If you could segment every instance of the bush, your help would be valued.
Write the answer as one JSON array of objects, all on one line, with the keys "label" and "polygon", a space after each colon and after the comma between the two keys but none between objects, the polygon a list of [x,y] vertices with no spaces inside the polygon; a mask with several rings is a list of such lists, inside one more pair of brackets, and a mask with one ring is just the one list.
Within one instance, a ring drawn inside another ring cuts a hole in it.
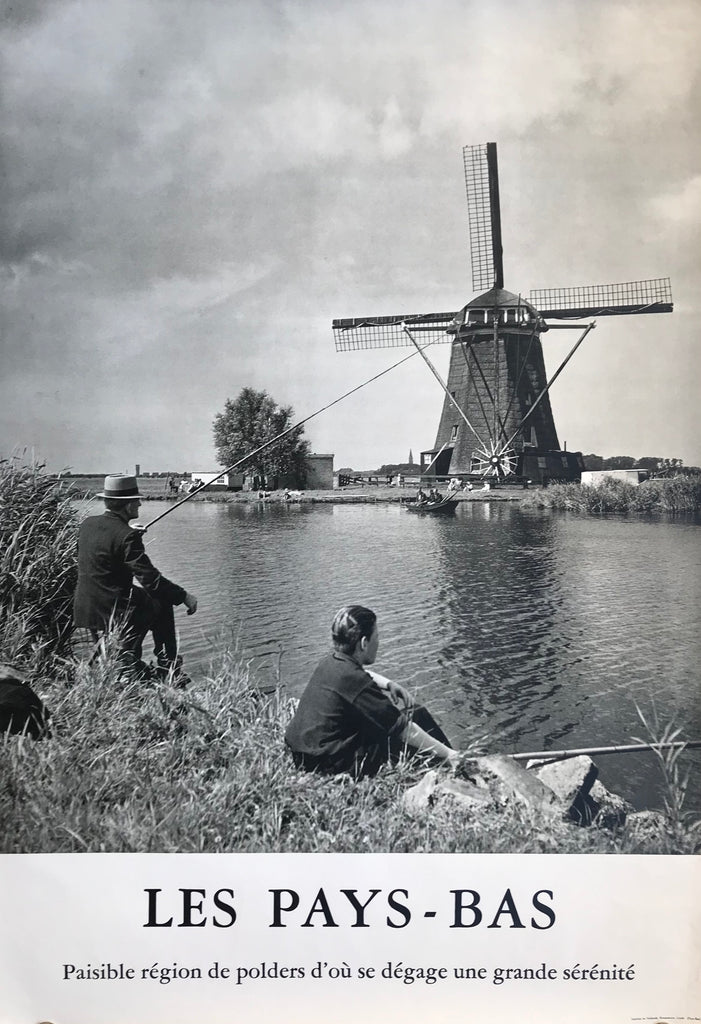
[{"label": "bush", "polygon": [[77,517],[70,500],[55,482],[46,476],[39,465],[27,466],[14,458],[0,461],[0,648],[2,660],[37,665],[49,656],[65,654],[68,649],[72,627],[71,606],[77,578],[76,553]]}]

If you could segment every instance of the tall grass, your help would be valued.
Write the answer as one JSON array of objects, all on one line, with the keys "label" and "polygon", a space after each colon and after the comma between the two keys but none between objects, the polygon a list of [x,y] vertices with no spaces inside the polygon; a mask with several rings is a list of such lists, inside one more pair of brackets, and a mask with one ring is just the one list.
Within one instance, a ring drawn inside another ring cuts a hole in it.
[{"label": "tall grass", "polygon": [[475,815],[443,806],[413,818],[402,809],[401,798],[409,786],[421,780],[426,769],[408,762],[382,770],[376,778],[355,782],[345,776],[330,779],[297,771],[284,747],[284,731],[293,709],[283,689],[266,696],[255,689],[244,666],[234,656],[225,656],[219,669],[182,692],[162,683],[118,685],[115,659],[108,654],[105,660],[77,665],[72,683],[55,679],[42,694],[53,707],[53,737],[38,744],[17,735],[0,742],[0,849],[4,852],[220,852],[493,852],[547,853],[693,852],[695,832],[683,824],[657,832],[648,843],[621,831],[576,827],[513,802],[488,804]]},{"label": "tall grass", "polygon": [[46,660],[68,653],[71,633],[71,605],[77,577],[76,558],[76,517],[70,500],[56,483],[46,476],[41,465],[26,465],[18,458],[0,461],[0,649],[2,660],[37,666]]},{"label": "tall grass", "polygon": [[670,723],[662,724],[654,704],[648,717],[636,705],[636,710],[647,735],[647,739],[642,741],[651,743],[659,766],[664,786],[664,805],[665,811],[664,826],[670,836],[673,845],[683,842],[692,836],[701,832],[701,823],[694,814],[686,809],[686,800],[689,781],[689,770],[682,768],[682,759],[683,748],[662,746],[679,740],[681,729]]},{"label": "tall grass", "polygon": [[578,483],[552,484],[547,488],[529,493],[521,501],[521,508],[546,509],[577,512],[594,515],[615,514],[673,514],[698,512],[701,508],[701,481],[696,477],[679,476],[667,479],[653,479],[634,485],[622,480],[606,479],[596,486],[583,486]]}]

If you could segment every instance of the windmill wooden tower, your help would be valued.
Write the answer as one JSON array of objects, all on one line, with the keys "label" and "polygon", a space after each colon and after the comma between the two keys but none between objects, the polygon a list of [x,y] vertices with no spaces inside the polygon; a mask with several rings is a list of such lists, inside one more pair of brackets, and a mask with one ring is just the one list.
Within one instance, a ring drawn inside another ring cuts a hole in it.
[{"label": "windmill wooden tower", "polygon": [[[337,351],[415,345],[444,390],[445,396],[434,447],[422,453],[422,473],[435,476],[470,475],[501,478],[524,475],[534,480],[577,478],[583,467],[580,454],[561,451],[550,404],[549,389],[593,326],[566,322],[601,316],[672,312],[670,279],[662,278],[608,285],[531,290],[527,300],[504,289],[500,207],[496,143],[463,148],[470,236],[473,291],[484,291],[458,311],[342,319],[332,321]],[[547,379],[540,335],[551,329],[572,329],[581,334],[556,371]],[[424,350],[434,342],[450,342],[452,347],[447,383],[442,380]]]}]

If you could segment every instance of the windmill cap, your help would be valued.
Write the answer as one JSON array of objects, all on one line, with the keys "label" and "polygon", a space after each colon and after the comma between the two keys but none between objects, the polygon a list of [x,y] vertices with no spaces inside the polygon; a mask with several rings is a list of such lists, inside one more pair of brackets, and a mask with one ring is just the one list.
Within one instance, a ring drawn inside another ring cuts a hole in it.
[{"label": "windmill cap", "polygon": [[111,474],[106,476],[104,482],[104,489],[102,493],[97,496],[104,499],[131,500],[140,497],[140,493],[138,489],[137,478],[134,476]]}]

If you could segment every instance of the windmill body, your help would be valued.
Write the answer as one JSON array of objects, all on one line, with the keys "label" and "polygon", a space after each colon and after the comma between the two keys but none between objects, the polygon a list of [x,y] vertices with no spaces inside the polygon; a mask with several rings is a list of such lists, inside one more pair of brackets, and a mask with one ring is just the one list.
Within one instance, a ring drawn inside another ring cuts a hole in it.
[{"label": "windmill body", "polygon": [[[571,321],[600,316],[672,311],[670,281],[665,278],[611,285],[534,290],[527,300],[504,289],[496,145],[490,143],[463,149],[470,230],[473,289],[484,291],[459,311],[345,319],[332,322],[338,351],[414,344],[443,388],[445,398],[433,448],[421,452],[421,475],[436,477],[530,478],[537,481],[578,479],[584,466],[581,453],[561,451],[549,398],[550,387],[595,323],[584,327]],[[547,379],[541,336],[550,329],[573,329],[582,333],[557,372]],[[452,348],[447,381],[443,382],[424,351],[434,342],[449,342]]]},{"label": "windmill body", "polygon": [[[446,395],[433,449],[423,453],[424,468],[438,476],[474,474],[496,476],[516,473],[525,450],[544,452],[558,450],[560,446],[547,393],[535,409],[533,404],[546,387],[547,381],[540,334],[542,322],[533,307],[513,293],[495,287],[470,302],[460,313],[454,332]],[[504,450],[502,444],[514,435],[513,440]],[[521,424],[530,412],[528,422],[521,430]]]}]

